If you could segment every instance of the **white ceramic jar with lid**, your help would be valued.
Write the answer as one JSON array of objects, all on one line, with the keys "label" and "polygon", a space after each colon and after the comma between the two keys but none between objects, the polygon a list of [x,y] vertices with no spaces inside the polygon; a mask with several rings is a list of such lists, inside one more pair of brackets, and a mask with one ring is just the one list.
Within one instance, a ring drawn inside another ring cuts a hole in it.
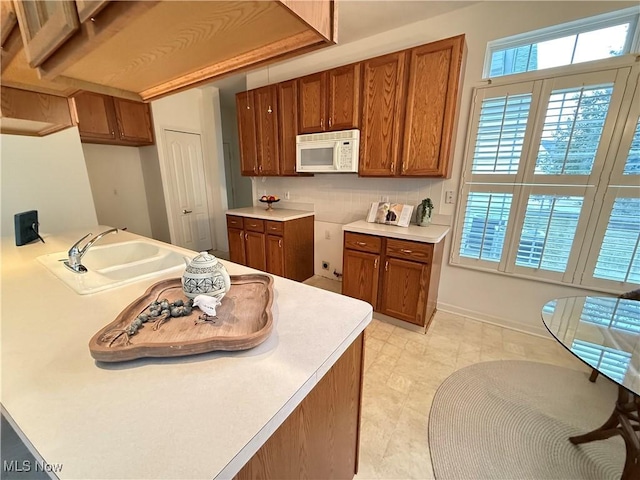
[{"label": "white ceramic jar with lid", "polygon": [[221,300],[231,287],[230,277],[226,269],[216,257],[206,252],[201,252],[196,257],[191,260],[185,258],[187,265],[182,278],[182,285],[184,294],[189,298],[194,298],[199,295],[206,295],[215,297]]}]

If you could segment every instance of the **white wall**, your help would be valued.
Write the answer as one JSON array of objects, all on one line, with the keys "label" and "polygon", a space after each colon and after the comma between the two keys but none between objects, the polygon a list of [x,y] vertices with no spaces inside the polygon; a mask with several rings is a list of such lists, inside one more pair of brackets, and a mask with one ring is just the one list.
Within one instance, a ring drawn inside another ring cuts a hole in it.
[{"label": "white wall", "polygon": [[138,150],[140,157],[142,170],[150,224],[153,238],[167,243],[171,243],[165,199],[157,147],[153,144],[152,146],[140,147]]},{"label": "white wall", "polygon": [[0,134],[1,236],[14,236],[14,213],[37,209],[41,234],[58,233],[70,229],[89,228],[98,224],[78,131],[76,127],[43,137],[32,137]]},{"label": "white wall", "polygon": [[[334,46],[294,59],[270,66],[269,75],[271,84],[337,66],[464,33],[468,49],[459,124],[455,143],[453,173],[450,180],[360,179],[354,176],[341,177],[317,175],[313,178],[272,178],[254,183],[254,199],[264,189],[276,192],[290,191],[303,196],[301,200],[311,203],[319,214],[317,220],[340,224],[363,216],[363,198],[369,199],[385,193],[400,200],[414,203],[427,194],[434,200],[436,214],[454,215],[456,205],[444,205],[443,195],[446,190],[458,191],[463,152],[473,86],[480,86],[485,50],[488,41],[635,5],[636,2],[505,2],[481,2],[474,5],[348,44]],[[550,298],[580,294],[584,290],[474,271],[447,264],[443,266],[439,296],[439,308],[538,333],[544,333],[540,318],[540,309]],[[256,88],[267,83],[266,68],[248,73],[247,80],[248,89]],[[335,243],[333,247],[323,246],[324,250],[335,252],[341,249],[342,237],[330,240]],[[449,253],[450,241],[448,237],[445,255]],[[335,213],[326,212],[333,209]]]},{"label": "white wall", "polygon": [[126,227],[131,232],[148,237],[153,237],[145,189],[144,178],[140,154],[137,147],[90,144],[84,143],[82,145],[97,216],[99,224],[112,225],[119,228]]},{"label": "white wall", "polygon": [[[203,157],[205,165],[205,178],[208,189],[208,199],[211,222],[212,248],[227,251],[228,247],[225,212],[227,207],[221,127],[218,89],[213,87],[192,89],[152,102],[152,110],[158,155],[164,191],[168,192],[169,170],[166,164],[166,142],[164,133],[165,129],[201,134],[203,148]],[[174,228],[171,215],[171,205],[166,203],[169,231],[172,232]],[[173,243],[174,237],[172,233],[171,238]]]}]

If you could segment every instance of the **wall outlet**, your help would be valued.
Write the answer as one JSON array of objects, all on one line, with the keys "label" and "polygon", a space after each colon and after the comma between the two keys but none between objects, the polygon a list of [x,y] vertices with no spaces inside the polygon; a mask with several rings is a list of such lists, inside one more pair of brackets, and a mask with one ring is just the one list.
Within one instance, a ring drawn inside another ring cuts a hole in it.
[{"label": "wall outlet", "polygon": [[326,240],[330,240],[331,238],[331,234],[329,230],[325,230],[325,238]]},{"label": "wall outlet", "polygon": [[325,270],[329,270],[330,268],[330,263],[327,261],[322,261],[322,269]]},{"label": "wall outlet", "polygon": [[445,194],[445,204],[453,204],[454,202],[454,191],[446,191]]},{"label": "wall outlet", "polygon": [[290,192],[288,191],[286,191],[284,195],[284,197],[286,200],[290,200]]},{"label": "wall outlet", "polygon": [[381,201],[384,202],[389,202],[389,197],[387,196],[383,196],[385,195],[381,196]]}]

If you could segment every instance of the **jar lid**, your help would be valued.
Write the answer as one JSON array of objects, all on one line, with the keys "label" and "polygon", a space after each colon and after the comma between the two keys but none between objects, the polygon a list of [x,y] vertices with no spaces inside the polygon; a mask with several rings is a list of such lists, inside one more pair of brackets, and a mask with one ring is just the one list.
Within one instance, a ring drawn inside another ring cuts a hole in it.
[{"label": "jar lid", "polygon": [[214,256],[205,251],[204,252],[200,252],[197,256],[192,259],[189,265],[190,268],[196,269],[210,267],[215,265],[218,263],[218,259]]}]

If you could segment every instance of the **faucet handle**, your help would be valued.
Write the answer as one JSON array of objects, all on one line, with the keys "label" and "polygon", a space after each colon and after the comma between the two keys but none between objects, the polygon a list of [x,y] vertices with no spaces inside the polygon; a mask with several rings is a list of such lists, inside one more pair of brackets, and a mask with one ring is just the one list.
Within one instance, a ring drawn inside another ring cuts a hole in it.
[{"label": "faucet handle", "polygon": [[91,231],[90,233],[89,233],[81,238],[74,244],[72,246],[69,251],[69,254],[72,254],[72,252],[76,252],[80,250],[79,249],[78,247],[80,243],[92,235]]}]

